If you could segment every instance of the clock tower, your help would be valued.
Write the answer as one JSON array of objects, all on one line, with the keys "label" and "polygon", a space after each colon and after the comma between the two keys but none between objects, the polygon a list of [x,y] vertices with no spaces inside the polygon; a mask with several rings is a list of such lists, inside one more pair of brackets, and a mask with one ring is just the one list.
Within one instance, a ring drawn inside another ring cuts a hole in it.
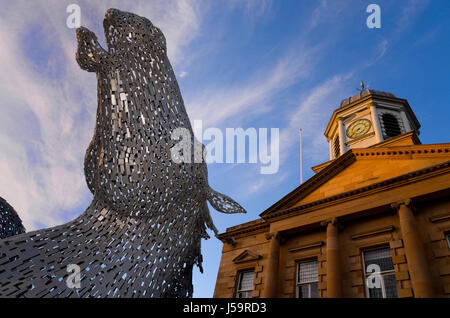
[{"label": "clock tower", "polygon": [[334,111],[325,131],[325,135],[329,143],[330,155],[330,160],[336,159],[350,149],[359,148],[366,148],[381,143],[398,136],[412,132],[413,138],[419,143],[418,137],[420,125],[406,99],[398,98],[394,94],[370,89],[363,89],[360,93],[345,99],[340,103],[340,107]]},{"label": "clock tower", "polygon": [[[231,227],[217,236],[224,244],[213,297],[228,298],[236,297],[309,298],[321,297],[372,298],[450,297],[450,252],[450,143],[421,144],[417,135],[420,126],[407,101],[390,93],[366,89],[361,83],[362,90],[356,95],[342,101],[339,108],[334,111],[324,133],[330,144],[330,160],[312,167],[315,174],[263,211],[258,219]],[[375,266],[379,284],[373,284],[370,278]]]}]

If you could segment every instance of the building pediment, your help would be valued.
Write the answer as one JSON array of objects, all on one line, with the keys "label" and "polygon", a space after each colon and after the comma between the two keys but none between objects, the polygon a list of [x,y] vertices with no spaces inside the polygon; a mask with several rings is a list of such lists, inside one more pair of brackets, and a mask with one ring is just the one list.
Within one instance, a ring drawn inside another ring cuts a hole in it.
[{"label": "building pediment", "polygon": [[287,209],[335,196],[339,194],[375,184],[395,177],[404,174],[436,165],[450,160],[450,143],[445,144],[423,145],[391,146],[389,145],[380,147],[359,149],[354,149],[350,150],[340,157],[330,162],[319,170],[317,174],[312,177],[266,210],[259,216],[263,217],[278,211]]},{"label": "building pediment", "polygon": [[247,250],[244,251],[232,260],[236,264],[259,260],[261,257],[261,255],[253,251],[247,249]]}]

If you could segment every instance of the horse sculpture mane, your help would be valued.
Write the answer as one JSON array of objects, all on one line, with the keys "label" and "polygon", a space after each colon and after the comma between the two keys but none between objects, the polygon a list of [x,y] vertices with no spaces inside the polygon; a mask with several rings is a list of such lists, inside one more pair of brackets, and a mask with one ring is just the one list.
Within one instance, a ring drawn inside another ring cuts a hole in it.
[{"label": "horse sculpture mane", "polygon": [[[193,133],[175,76],[167,56],[165,38],[161,31],[145,18],[115,9],[106,11],[104,27],[108,50],[103,49],[98,43],[96,35],[84,27],[77,29],[78,48],[77,60],[81,68],[97,74],[98,90],[98,104],[94,136],[87,150],[84,164],[87,184],[94,197],[89,207],[76,219],[63,225],[14,236],[0,241],[0,297],[192,297],[192,271],[194,263],[201,267],[202,259],[200,249],[201,238],[208,238],[207,228],[215,229],[208,210],[207,201],[216,209],[225,213],[245,213],[244,209],[230,198],[211,189],[208,184],[207,169],[204,161],[197,163],[191,160],[176,163],[172,159],[173,141],[170,134],[177,128],[183,128]],[[80,289],[66,286],[67,268],[71,263],[81,267]],[[188,140],[191,146],[199,142],[193,137]]]}]

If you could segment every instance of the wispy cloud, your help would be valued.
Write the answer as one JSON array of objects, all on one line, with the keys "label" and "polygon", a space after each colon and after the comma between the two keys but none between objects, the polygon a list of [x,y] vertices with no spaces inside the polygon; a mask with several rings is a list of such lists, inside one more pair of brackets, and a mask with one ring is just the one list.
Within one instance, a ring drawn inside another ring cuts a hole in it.
[{"label": "wispy cloud", "polygon": [[245,185],[245,192],[244,198],[248,198],[269,188],[279,184],[286,180],[290,173],[286,172],[277,173],[276,175],[262,175],[255,173],[253,174],[253,178],[249,179],[252,180]]},{"label": "wispy cloud", "polygon": [[435,41],[438,37],[439,34],[442,30],[442,26],[440,26],[433,29],[427,33],[423,36],[417,39],[413,44],[414,47],[418,47],[424,45],[428,45],[431,43],[429,42]]},{"label": "wispy cloud", "polygon": [[300,50],[295,53],[291,52],[277,61],[271,63],[272,66],[258,70],[249,78],[234,82],[234,85],[218,87],[216,86],[205,88],[202,94],[187,99],[188,110],[190,114],[191,119],[203,119],[206,126],[219,126],[232,117],[235,124],[241,120],[243,116],[247,117],[252,115],[266,113],[277,105],[274,103],[269,103],[273,97],[294,83],[300,78],[304,78],[310,73],[315,50],[313,47],[308,49]]},{"label": "wispy cloud", "polygon": [[[276,118],[280,129],[280,165],[292,156],[293,150],[297,151],[298,131],[300,127],[304,129],[305,145],[305,157],[311,161],[324,159],[324,150],[328,149],[324,136],[318,132],[323,131],[326,122],[334,108],[336,101],[345,89],[353,73],[349,71],[345,74],[335,75],[314,85],[308,83],[315,78],[314,73],[323,57],[323,53],[334,43],[335,38],[325,39],[318,44],[309,36],[308,32],[317,26],[319,18],[325,16],[329,17],[331,13],[337,10],[334,6],[330,6],[326,1],[321,1],[315,9],[312,17],[304,22],[304,27],[295,41],[291,42],[290,46],[282,48],[284,53],[275,58],[270,54],[264,55],[268,62],[249,76],[231,81],[221,86],[212,85],[204,89],[203,93],[185,98],[189,114],[191,119],[202,119],[205,126],[230,126],[237,127],[247,122],[247,118],[255,119],[262,116]],[[246,180],[241,186],[248,196],[277,185],[284,181],[288,175],[280,170],[278,174],[265,176],[260,175],[260,164],[250,166],[244,179]],[[307,87],[299,93],[294,93],[288,103],[294,105],[288,113],[279,108],[280,95],[294,85],[300,85]]]},{"label": "wispy cloud", "polygon": [[[0,162],[0,195],[9,201],[19,213],[28,231],[43,226],[52,226],[68,220],[65,212],[79,209],[78,214],[84,210],[87,199],[91,196],[84,180],[83,164],[84,152],[93,133],[97,103],[95,75],[80,70],[75,60],[76,43],[75,32],[66,27],[66,7],[70,2],[52,1],[14,3],[0,14],[0,63],[2,70],[0,77]],[[182,48],[187,45],[197,36],[201,20],[197,6],[188,1],[169,1],[141,2],[139,11],[144,15],[148,12],[154,23],[163,29],[170,47],[169,54],[173,63],[180,63],[190,56],[182,53]],[[103,14],[109,6],[132,10],[133,4],[116,1],[90,3],[79,2],[82,12],[82,24],[94,30],[102,42],[103,37],[102,24]]]},{"label": "wispy cloud", "polygon": [[349,81],[354,74],[350,72],[345,74],[335,75],[320,83],[311,89],[301,98],[296,112],[290,116],[289,125],[281,132],[280,139],[286,150],[281,153],[281,161],[288,156],[291,143],[298,141],[298,129],[302,128],[303,135],[307,141],[313,139],[304,150],[305,156],[311,159],[323,158],[323,152],[327,149],[325,137],[317,132],[323,132],[331,113],[338,107],[338,98],[346,91],[349,86]]},{"label": "wispy cloud", "polygon": [[273,5],[274,1],[272,0],[228,0],[229,8],[232,9],[239,9],[243,11],[246,16],[248,20],[248,25],[254,26],[254,23],[261,19],[264,19],[264,16],[272,14]]},{"label": "wispy cloud", "polygon": [[[66,219],[62,212],[79,208],[81,213],[85,201],[90,195],[84,182],[83,163],[84,152],[93,133],[96,107],[96,76],[80,70],[75,60],[76,43],[74,31],[66,27],[66,7],[71,1],[12,2],[10,8],[0,12],[0,63],[2,70],[0,77],[0,177],[0,196],[4,197],[18,210],[29,230],[40,224],[47,226],[60,223]],[[263,114],[277,119],[282,128],[280,138],[283,146],[280,159],[288,158],[298,135],[298,128],[303,128],[307,149],[305,155],[313,158],[323,155],[326,141],[322,135],[317,133],[322,131],[337,97],[341,96],[354,72],[350,70],[330,77],[329,72],[324,80],[316,75],[325,52],[338,37],[328,35],[319,41],[307,32],[321,27],[326,28],[337,12],[349,6],[323,0],[313,8],[311,16],[300,25],[298,37],[286,47],[275,43],[273,51],[264,55],[261,63],[247,73],[221,84],[202,82],[204,86],[184,95],[191,120],[203,119],[204,127],[228,125],[238,127],[250,118],[260,118]],[[169,57],[181,79],[194,73],[189,67],[196,52],[190,45],[209,31],[203,24],[211,4],[207,1],[178,1],[126,2],[115,0],[99,2],[79,1],[82,11],[82,24],[95,31],[103,43],[102,19],[104,12],[110,7],[137,12],[148,17],[162,29],[167,39]],[[249,19],[249,24],[270,15],[275,5],[273,1],[250,1],[230,3],[256,20]],[[399,27],[412,24],[425,6],[422,1],[410,0],[404,9],[398,23]],[[297,105],[287,115],[277,108],[280,96],[295,85],[302,87],[289,101],[289,105]],[[384,56],[389,48],[390,38],[380,40],[377,48],[371,52],[375,61]],[[255,192],[263,188],[263,184],[256,179],[249,179]]]},{"label": "wispy cloud", "polygon": [[397,21],[397,32],[401,33],[412,24],[413,24],[418,17],[429,4],[429,0],[409,0],[404,3],[402,7],[402,12],[401,10],[400,16]]}]

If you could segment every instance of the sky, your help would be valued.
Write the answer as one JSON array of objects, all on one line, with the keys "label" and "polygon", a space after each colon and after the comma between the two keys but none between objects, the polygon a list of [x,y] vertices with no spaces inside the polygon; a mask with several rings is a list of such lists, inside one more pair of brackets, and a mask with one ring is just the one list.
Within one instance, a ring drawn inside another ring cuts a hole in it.
[{"label": "sky", "polygon": [[[102,23],[105,11],[111,7],[135,13],[148,18],[163,31],[167,39],[168,55],[176,74],[191,122],[201,120],[204,128],[215,127],[224,132],[226,128],[279,128],[279,170],[272,174],[260,174],[261,163],[213,163],[208,165],[209,183],[212,188],[233,198],[247,210],[247,214],[224,215],[210,208],[215,225],[221,233],[228,227],[256,219],[266,209],[300,184],[299,148],[299,127],[303,132],[303,179],[308,179],[314,174],[310,167],[329,160],[328,145],[323,133],[332,113],[343,99],[356,94],[361,79],[373,89],[391,92],[399,97],[407,99],[421,124],[420,137],[423,144],[450,142],[449,120],[450,116],[450,7],[447,0],[344,0],[281,0],[213,0],[81,1],[0,1],[0,170],[0,193],[17,211],[29,231],[65,223],[83,212],[92,199],[84,178],[83,166],[84,154],[93,134],[97,101],[96,75],[81,70],[75,60],[76,44],[75,30],[67,26],[67,5],[75,3],[81,7],[81,24],[95,32],[105,48]],[[211,232],[212,239],[202,241],[204,274],[194,269],[194,297],[212,297],[221,256],[222,244]],[[371,2],[381,7],[381,28],[368,29],[366,8]]]}]

